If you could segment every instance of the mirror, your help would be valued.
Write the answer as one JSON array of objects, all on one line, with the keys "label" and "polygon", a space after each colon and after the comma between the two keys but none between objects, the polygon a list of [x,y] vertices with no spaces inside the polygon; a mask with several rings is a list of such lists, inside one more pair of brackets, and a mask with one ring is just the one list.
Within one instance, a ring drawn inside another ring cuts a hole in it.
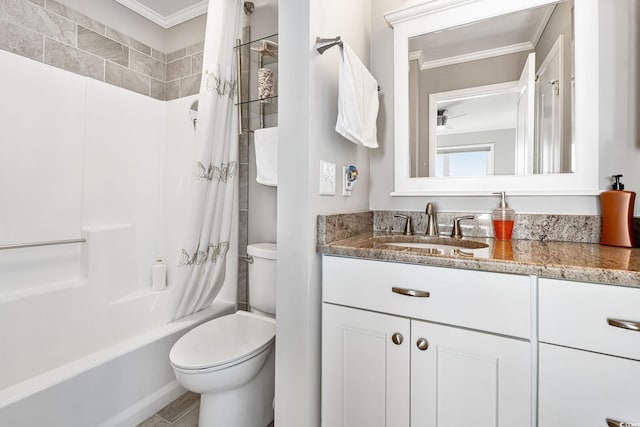
[{"label": "mirror", "polygon": [[388,13],[385,17],[394,30],[394,124],[395,194],[474,194],[500,190],[526,194],[597,194],[598,136],[598,31],[597,0],[520,0],[514,3],[495,0],[434,0],[402,10]]},{"label": "mirror", "polygon": [[409,39],[409,115],[416,118],[410,124],[411,177],[478,176],[553,173],[572,173],[572,99],[574,74],[573,47],[573,0],[520,11],[414,37]]}]

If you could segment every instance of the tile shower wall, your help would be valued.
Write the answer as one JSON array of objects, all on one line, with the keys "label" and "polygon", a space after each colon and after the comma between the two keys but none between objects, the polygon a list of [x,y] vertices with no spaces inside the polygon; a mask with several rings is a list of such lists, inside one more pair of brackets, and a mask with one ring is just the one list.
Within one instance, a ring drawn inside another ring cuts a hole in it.
[{"label": "tile shower wall", "polygon": [[[238,265],[238,308],[242,310],[249,310],[248,301],[248,265],[246,261],[247,254],[249,219],[249,193],[248,189],[249,185],[249,132],[243,132],[239,137],[239,244],[238,248],[240,259]],[[243,88],[249,87],[250,60],[250,49],[247,44],[241,48],[241,84]],[[243,129],[247,129],[249,126],[248,112],[249,108],[247,104],[243,104],[242,109],[242,116],[243,120],[242,125]],[[248,42],[251,38],[250,26],[243,27],[242,40],[243,44]],[[239,101],[244,102],[249,99],[247,89],[241,92],[243,98]]]},{"label": "tile shower wall", "polygon": [[203,43],[198,43],[167,54],[159,51],[53,0],[0,0],[0,49],[5,50],[65,70],[161,100],[170,100],[198,93],[199,89],[203,51]]}]

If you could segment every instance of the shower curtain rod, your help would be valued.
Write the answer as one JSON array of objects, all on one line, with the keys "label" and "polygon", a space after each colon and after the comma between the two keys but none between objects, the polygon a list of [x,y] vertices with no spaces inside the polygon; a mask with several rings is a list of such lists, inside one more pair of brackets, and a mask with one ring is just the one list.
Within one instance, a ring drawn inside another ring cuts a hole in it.
[{"label": "shower curtain rod", "polygon": [[4,245],[0,245],[0,250],[12,249],[27,248],[43,246],[57,245],[77,243],[85,243],[87,238],[82,237],[82,238],[63,240],[49,241],[37,242],[14,244]]}]

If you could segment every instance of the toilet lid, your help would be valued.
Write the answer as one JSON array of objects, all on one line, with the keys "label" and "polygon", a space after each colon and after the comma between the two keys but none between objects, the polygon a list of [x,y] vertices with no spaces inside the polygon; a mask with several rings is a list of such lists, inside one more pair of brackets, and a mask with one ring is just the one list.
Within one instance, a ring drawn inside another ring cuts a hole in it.
[{"label": "toilet lid", "polygon": [[193,329],[180,338],[170,350],[170,359],[173,365],[179,368],[190,370],[204,369],[226,364],[239,360],[243,360],[255,353],[259,353],[266,347],[270,345],[275,336],[275,320],[242,311],[236,313],[211,320]]}]

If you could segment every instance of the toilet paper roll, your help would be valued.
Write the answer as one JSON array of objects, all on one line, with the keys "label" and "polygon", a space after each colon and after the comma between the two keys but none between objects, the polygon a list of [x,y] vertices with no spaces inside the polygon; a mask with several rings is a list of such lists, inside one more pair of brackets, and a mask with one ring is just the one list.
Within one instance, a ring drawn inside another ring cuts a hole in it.
[{"label": "toilet paper roll", "polygon": [[258,71],[258,99],[263,99],[270,98],[274,96],[274,92],[273,73],[271,69],[265,68],[260,68]]}]

